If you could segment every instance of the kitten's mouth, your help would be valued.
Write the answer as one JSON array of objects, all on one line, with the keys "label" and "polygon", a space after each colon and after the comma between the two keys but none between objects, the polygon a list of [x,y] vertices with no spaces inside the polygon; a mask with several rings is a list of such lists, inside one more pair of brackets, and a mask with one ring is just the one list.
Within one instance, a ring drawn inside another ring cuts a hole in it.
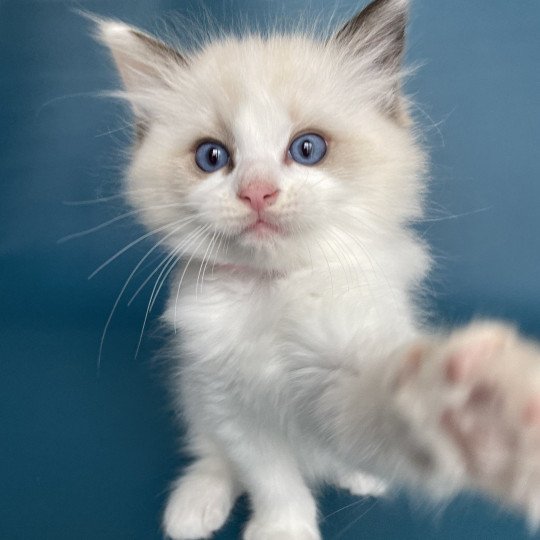
[{"label": "kitten's mouth", "polygon": [[283,231],[280,227],[261,218],[258,218],[255,222],[244,229],[244,233],[255,233],[258,237],[263,235],[280,233]]}]

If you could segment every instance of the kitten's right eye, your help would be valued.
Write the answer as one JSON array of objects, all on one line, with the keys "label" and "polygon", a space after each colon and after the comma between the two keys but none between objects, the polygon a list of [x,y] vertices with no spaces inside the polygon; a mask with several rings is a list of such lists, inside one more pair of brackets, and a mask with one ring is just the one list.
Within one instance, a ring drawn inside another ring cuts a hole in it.
[{"label": "kitten's right eye", "polygon": [[327,151],[327,144],[323,137],[315,133],[306,133],[299,136],[291,143],[289,150],[289,155],[293,160],[302,165],[311,166],[320,162],[324,157]]},{"label": "kitten's right eye", "polygon": [[197,147],[195,154],[195,161],[199,168],[205,172],[210,173],[214,172],[229,164],[230,159],[230,155],[227,149],[219,143],[215,142],[204,142]]}]

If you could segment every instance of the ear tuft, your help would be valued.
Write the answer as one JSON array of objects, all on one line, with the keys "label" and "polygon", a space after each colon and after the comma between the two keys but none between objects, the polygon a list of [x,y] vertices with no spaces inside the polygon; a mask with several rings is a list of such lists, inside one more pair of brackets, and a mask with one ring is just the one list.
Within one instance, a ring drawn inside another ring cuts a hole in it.
[{"label": "ear tuft", "polygon": [[174,86],[176,70],[187,67],[187,63],[183,56],[174,48],[136,28],[120,21],[101,18],[86,12],[79,12],[95,24],[95,38],[105,45],[110,51],[122,80],[125,91],[114,93],[129,101],[135,116],[135,135],[138,142],[142,141],[145,137],[154,116],[153,109],[156,93],[160,95]]},{"label": "ear tuft", "polygon": [[125,23],[112,20],[103,20],[98,23],[98,27],[102,36],[104,41],[108,43],[112,42],[116,39],[122,39],[125,35],[131,31],[131,27]]},{"label": "ear tuft", "polygon": [[100,19],[93,19],[97,26],[97,39],[108,47],[115,61],[117,69],[128,92],[139,92],[152,87],[167,86],[167,74],[176,67],[188,64],[183,56],[175,49],[139,29],[119,21]]}]

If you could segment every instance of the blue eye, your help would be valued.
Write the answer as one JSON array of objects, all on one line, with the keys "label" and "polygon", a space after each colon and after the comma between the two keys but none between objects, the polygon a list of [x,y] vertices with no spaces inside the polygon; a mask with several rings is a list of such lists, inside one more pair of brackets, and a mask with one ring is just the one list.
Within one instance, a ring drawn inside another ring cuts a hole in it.
[{"label": "blue eye", "polygon": [[230,160],[230,156],[228,151],[222,144],[215,142],[204,142],[197,147],[195,154],[195,160],[200,169],[206,172],[211,173],[216,171],[222,168],[228,164]]},{"label": "blue eye", "polygon": [[327,146],[325,140],[319,135],[311,133],[301,135],[294,140],[290,146],[289,150],[289,154],[293,160],[300,164],[309,166],[314,165],[321,161],[325,155],[327,150]]}]

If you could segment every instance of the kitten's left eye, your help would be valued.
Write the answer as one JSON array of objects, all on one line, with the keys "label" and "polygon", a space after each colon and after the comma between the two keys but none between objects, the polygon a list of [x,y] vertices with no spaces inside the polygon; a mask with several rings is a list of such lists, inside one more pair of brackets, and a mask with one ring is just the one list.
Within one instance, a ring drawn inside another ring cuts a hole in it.
[{"label": "kitten's left eye", "polygon": [[325,140],[320,135],[313,133],[308,133],[300,136],[295,139],[290,146],[289,151],[290,157],[295,161],[303,165],[314,165],[321,161],[325,155],[327,150],[327,145]]},{"label": "kitten's left eye", "polygon": [[228,164],[230,160],[230,155],[227,149],[219,143],[215,142],[204,142],[197,147],[195,154],[195,160],[200,169],[206,172],[211,173],[216,171],[222,168]]}]

